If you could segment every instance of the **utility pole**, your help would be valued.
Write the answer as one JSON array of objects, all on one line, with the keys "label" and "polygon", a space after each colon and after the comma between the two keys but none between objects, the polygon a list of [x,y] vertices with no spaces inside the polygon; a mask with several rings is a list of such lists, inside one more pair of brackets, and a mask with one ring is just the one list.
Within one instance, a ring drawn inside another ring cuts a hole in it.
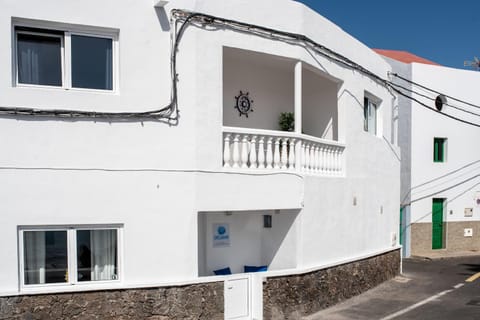
[{"label": "utility pole", "polygon": [[464,66],[468,66],[473,68],[478,71],[480,71],[480,60],[476,57],[474,57],[474,61],[464,61]]}]

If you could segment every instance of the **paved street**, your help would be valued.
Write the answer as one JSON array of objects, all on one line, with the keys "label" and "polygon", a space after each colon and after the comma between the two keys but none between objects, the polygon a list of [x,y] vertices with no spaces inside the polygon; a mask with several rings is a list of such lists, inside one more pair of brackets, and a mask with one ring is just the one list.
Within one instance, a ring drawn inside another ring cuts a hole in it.
[{"label": "paved street", "polygon": [[480,278],[474,280],[472,276],[480,272],[480,256],[464,257],[428,260],[424,259],[408,259],[404,260],[402,275],[379,286],[361,295],[331,308],[322,311],[314,315],[304,318],[310,320],[346,320],[350,319],[367,320],[379,319],[383,320],[396,319],[480,319]]}]

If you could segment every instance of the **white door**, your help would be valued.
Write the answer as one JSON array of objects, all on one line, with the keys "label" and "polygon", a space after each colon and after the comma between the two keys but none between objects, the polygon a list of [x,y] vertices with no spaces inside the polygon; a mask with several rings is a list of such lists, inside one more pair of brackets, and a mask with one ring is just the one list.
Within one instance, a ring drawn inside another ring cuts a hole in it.
[{"label": "white door", "polygon": [[238,320],[245,319],[251,319],[251,304],[250,297],[251,293],[250,277],[246,275],[236,277],[236,276],[230,278],[224,282],[225,315],[225,319],[234,319]]}]

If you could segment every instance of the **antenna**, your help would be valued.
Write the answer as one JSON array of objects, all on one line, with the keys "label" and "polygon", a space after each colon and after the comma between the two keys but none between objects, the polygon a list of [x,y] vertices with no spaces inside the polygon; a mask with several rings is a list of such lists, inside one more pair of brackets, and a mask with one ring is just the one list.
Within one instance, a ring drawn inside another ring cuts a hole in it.
[{"label": "antenna", "polygon": [[464,61],[464,66],[468,66],[473,68],[478,71],[480,71],[480,60],[475,55],[474,60],[475,61]]}]

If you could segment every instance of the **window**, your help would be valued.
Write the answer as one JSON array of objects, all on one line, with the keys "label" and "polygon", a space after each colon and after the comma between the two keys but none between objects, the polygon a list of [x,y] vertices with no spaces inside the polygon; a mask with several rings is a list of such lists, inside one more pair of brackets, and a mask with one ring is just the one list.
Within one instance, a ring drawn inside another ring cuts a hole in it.
[{"label": "window", "polygon": [[433,161],[436,162],[445,162],[446,160],[446,145],[447,139],[445,138],[434,138],[434,144]]},{"label": "window", "polygon": [[373,102],[369,97],[365,97],[364,100],[364,130],[375,135],[377,134],[377,103]]},{"label": "window", "polygon": [[86,282],[118,280],[118,258],[119,228],[60,228],[58,229],[25,229],[20,231],[21,246],[23,255],[21,265],[24,285],[67,284],[73,284]]},{"label": "window", "polygon": [[113,57],[114,36],[107,36],[89,35],[64,31],[22,27],[17,26],[15,30],[16,42],[16,85],[29,85],[71,88],[106,90],[113,90],[114,80]]},{"label": "window", "polygon": [[56,86],[62,86],[62,55],[63,39],[60,35],[37,33],[31,33],[17,32],[17,67],[18,83],[39,85]]}]

